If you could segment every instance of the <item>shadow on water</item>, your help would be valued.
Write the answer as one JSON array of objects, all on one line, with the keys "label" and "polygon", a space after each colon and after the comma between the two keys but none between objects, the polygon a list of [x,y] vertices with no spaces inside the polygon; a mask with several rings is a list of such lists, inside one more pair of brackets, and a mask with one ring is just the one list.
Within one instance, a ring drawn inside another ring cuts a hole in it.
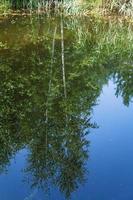
[{"label": "shadow on water", "polygon": [[113,78],[116,85],[116,95],[122,95],[125,106],[129,104],[133,96],[133,65],[132,61],[133,57],[132,53],[133,47],[133,28],[131,24],[124,24],[124,22],[108,21],[98,20],[94,18],[74,19],[61,16],[51,17],[42,16],[36,17],[28,17],[24,18],[20,17],[16,18],[8,19],[0,24],[0,125],[0,172],[3,173],[10,163],[10,159],[20,150],[24,148],[28,148],[27,159],[27,165],[24,170],[30,177],[30,183],[33,188],[45,188],[46,191],[51,184],[56,185],[68,200],[72,193],[85,181],[87,172],[86,163],[89,157],[88,147],[89,143],[86,136],[92,128],[98,128],[97,124],[91,121],[92,111],[93,107],[97,104],[97,100],[102,90],[103,85],[107,84],[110,78]]}]

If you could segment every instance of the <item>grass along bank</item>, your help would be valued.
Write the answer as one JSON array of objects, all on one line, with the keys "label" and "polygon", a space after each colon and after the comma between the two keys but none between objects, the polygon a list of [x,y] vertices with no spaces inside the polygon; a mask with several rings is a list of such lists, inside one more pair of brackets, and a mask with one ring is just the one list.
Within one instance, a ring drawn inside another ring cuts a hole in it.
[{"label": "grass along bank", "polygon": [[66,14],[73,15],[86,15],[90,14],[111,15],[115,15],[133,17],[133,0],[82,0],[63,0],[65,1],[59,0],[10,0],[0,0],[0,15],[6,15],[12,13],[28,13],[37,12],[37,13],[53,11],[58,12],[61,10]]}]

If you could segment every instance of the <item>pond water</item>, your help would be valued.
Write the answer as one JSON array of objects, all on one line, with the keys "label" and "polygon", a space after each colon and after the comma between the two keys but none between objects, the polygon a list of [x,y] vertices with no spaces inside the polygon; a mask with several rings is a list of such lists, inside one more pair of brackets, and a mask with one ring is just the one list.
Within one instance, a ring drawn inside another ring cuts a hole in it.
[{"label": "pond water", "polygon": [[0,22],[0,200],[63,200],[67,199],[78,200],[133,200],[133,194],[133,120],[133,42],[133,28],[132,24],[119,20],[103,20],[92,17],[83,17],[45,16],[39,16],[15,17],[7,18]]}]

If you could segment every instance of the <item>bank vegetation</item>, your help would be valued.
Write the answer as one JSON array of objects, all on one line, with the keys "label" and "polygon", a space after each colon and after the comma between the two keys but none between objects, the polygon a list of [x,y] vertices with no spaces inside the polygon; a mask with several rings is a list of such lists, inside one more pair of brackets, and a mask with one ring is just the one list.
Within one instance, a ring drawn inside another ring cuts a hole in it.
[{"label": "bank vegetation", "polygon": [[6,15],[10,13],[31,13],[35,12],[39,13],[53,11],[59,12],[62,11],[70,15],[81,15],[87,15],[91,13],[106,15],[116,15],[132,17],[133,15],[133,0],[0,0],[0,15]]}]

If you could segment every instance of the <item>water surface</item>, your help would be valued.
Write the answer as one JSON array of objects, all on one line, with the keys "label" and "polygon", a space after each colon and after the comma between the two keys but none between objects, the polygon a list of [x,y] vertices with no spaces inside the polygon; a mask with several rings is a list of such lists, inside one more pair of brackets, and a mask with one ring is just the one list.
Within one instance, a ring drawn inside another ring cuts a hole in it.
[{"label": "water surface", "polygon": [[132,123],[133,109],[133,37],[133,29],[132,25],[120,20],[100,20],[93,17],[83,18],[78,18],[58,16],[15,17],[3,20],[0,24],[0,199],[5,200],[63,200],[67,199],[78,200],[133,200],[133,194],[132,190],[133,180],[133,158],[132,154],[133,150],[133,127]]}]

